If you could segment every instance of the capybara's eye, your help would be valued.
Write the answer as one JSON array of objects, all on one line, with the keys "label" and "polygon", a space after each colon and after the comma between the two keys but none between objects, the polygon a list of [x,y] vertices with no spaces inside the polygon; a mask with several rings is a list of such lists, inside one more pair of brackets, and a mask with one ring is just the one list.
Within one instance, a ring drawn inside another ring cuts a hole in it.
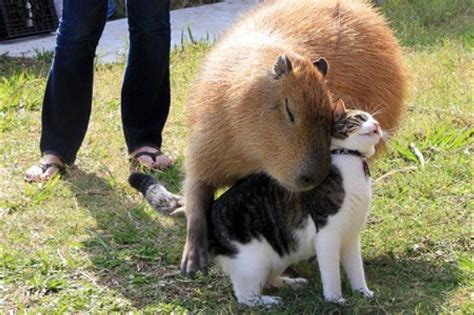
[{"label": "capybara's eye", "polygon": [[288,103],[288,98],[285,98],[285,105],[288,116],[291,123],[295,123],[295,119],[294,114],[290,111]]}]

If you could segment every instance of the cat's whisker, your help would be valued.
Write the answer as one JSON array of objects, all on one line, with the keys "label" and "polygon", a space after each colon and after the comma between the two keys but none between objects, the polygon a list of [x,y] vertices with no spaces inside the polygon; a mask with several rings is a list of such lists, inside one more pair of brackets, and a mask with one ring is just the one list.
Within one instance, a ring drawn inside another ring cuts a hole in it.
[{"label": "cat's whisker", "polygon": [[293,189],[289,189],[289,192],[287,202],[289,202],[293,196],[294,194],[294,190]]},{"label": "cat's whisker", "polygon": [[391,140],[395,135],[395,128],[390,128],[392,129],[383,129],[383,134],[382,139],[385,141]]},{"label": "cat's whisker", "polygon": [[384,108],[380,105],[378,106],[376,106],[374,111],[370,112],[371,115],[375,117],[376,116],[385,112],[385,108]]},{"label": "cat's whisker", "polygon": [[393,132],[392,132],[389,130],[382,129],[383,137],[381,138],[389,138],[393,137]]}]

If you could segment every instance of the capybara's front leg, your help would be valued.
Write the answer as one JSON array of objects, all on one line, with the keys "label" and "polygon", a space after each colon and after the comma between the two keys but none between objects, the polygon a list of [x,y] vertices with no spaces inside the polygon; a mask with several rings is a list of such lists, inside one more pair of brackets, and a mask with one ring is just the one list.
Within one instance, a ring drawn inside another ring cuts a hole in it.
[{"label": "capybara's front leg", "polygon": [[200,269],[203,274],[207,274],[208,247],[207,240],[207,226],[206,213],[210,210],[214,196],[214,188],[202,182],[185,182],[185,199],[187,223],[187,237],[181,263],[181,270],[183,275],[191,277]]}]

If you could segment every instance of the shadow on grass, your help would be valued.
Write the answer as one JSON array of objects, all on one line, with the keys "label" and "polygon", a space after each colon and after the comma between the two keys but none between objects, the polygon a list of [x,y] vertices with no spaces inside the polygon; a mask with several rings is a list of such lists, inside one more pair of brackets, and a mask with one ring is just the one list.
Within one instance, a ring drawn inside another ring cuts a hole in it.
[{"label": "shadow on grass", "polygon": [[6,55],[0,55],[0,74],[4,80],[8,80],[11,77],[15,77],[22,73],[26,72],[31,75],[35,77],[47,79],[46,78],[49,72],[52,60],[52,57],[38,57],[34,58],[28,57],[13,57]]},{"label": "shadow on grass", "polygon": [[377,289],[381,298],[378,301],[383,307],[392,311],[399,310],[429,310],[433,311],[439,308],[443,303],[449,299],[449,292],[454,290],[461,285],[460,280],[461,271],[456,262],[449,262],[443,261],[443,258],[430,260],[418,257],[411,257],[407,254],[406,256],[400,257],[381,256],[365,261],[366,268],[369,272],[370,281]]},{"label": "shadow on grass", "polygon": [[299,276],[311,278],[314,282],[310,284],[314,292],[295,297],[293,292],[285,290],[285,301],[292,301],[296,306],[289,305],[291,312],[307,312],[330,313],[337,311],[344,313],[359,313],[364,314],[381,312],[385,313],[404,312],[438,313],[442,311],[443,304],[451,298],[449,294],[461,285],[461,271],[455,263],[434,260],[430,261],[417,257],[402,256],[397,258],[384,255],[364,260],[368,287],[374,291],[376,295],[375,300],[368,300],[356,293],[351,293],[350,286],[345,276],[343,282],[343,293],[348,301],[348,307],[342,307],[322,302],[322,285],[320,281],[319,271],[314,262],[297,265]]},{"label": "shadow on grass", "polygon": [[[192,310],[230,309],[238,312],[246,309],[236,305],[232,296],[228,280],[214,267],[209,278],[199,278],[192,281],[180,276],[178,267],[185,236],[184,222],[178,222],[156,215],[142,203],[134,202],[125,190],[111,180],[107,180],[94,174],[75,169],[67,179],[70,183],[78,203],[89,211],[90,215],[95,218],[97,225],[89,230],[90,237],[84,244],[87,251],[94,265],[97,282],[117,292],[130,302],[131,306],[141,308],[154,307],[162,303],[169,303]],[[271,293],[284,297],[285,308],[274,309],[278,312],[309,312],[330,313],[336,311],[344,313],[388,312],[414,310],[435,312],[449,297],[449,293],[459,286],[460,270],[455,263],[412,257],[408,253],[401,257],[379,256],[365,261],[369,286],[376,292],[377,298],[370,302],[355,294],[350,294],[350,287],[345,280],[343,291],[348,298],[349,307],[341,307],[325,303],[321,299],[322,289],[318,270],[315,263],[304,263],[295,267],[300,276],[313,279],[308,290],[294,292],[289,290],[276,290]]]},{"label": "shadow on grass", "polygon": [[288,288],[271,291],[271,294],[281,296],[284,304],[282,308],[273,310],[270,314],[383,314],[404,312],[413,313],[417,311],[425,314],[439,313],[441,305],[449,299],[449,293],[459,286],[457,275],[459,271],[456,267],[445,263],[439,264],[422,260],[403,258],[397,259],[386,256],[379,256],[365,262],[368,285],[376,294],[375,299],[369,300],[357,293],[352,293],[348,281],[343,277],[343,286],[342,291],[347,301],[347,305],[343,306],[330,303],[325,303],[322,297],[322,286],[317,265],[313,260],[294,266],[299,276],[310,280],[310,285],[302,290],[294,291]]},{"label": "shadow on grass", "polygon": [[83,244],[94,265],[98,284],[104,285],[118,292],[135,307],[143,307],[151,303],[156,303],[160,301],[169,301],[177,297],[186,298],[193,289],[188,284],[191,280],[183,279],[179,274],[179,263],[185,238],[185,227],[184,222],[176,222],[172,219],[160,216],[143,203],[134,202],[125,189],[111,179],[102,178],[92,173],[88,173],[76,168],[71,170],[66,180],[71,184],[71,188],[79,205],[87,209],[96,222],[96,226],[89,230],[90,238]]}]

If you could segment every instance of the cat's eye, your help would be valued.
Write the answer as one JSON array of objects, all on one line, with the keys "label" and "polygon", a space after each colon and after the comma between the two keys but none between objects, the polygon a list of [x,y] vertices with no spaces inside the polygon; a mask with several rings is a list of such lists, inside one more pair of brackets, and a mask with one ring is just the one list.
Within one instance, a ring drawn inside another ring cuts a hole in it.
[{"label": "cat's eye", "polygon": [[295,117],[294,115],[289,108],[288,102],[288,98],[285,98],[285,106],[288,116],[289,119],[291,123],[295,123]]},{"label": "cat's eye", "polygon": [[364,115],[359,114],[355,115],[355,118],[360,120],[364,122],[367,121],[367,117]]}]

